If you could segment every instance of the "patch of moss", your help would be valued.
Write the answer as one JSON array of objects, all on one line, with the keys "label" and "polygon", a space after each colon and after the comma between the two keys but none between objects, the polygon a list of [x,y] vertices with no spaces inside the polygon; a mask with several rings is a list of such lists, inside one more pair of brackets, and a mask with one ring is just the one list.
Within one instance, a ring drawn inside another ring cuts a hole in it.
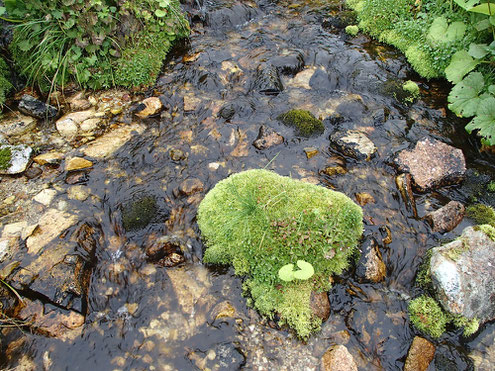
[{"label": "patch of moss", "polygon": [[128,231],[138,230],[143,228],[147,226],[152,220],[155,216],[158,210],[155,197],[149,196],[145,196],[129,203],[122,207],[122,222],[125,230]]},{"label": "patch of moss", "polygon": [[324,126],[321,120],[317,119],[310,112],[305,110],[294,109],[278,116],[277,119],[281,121],[286,125],[296,128],[296,134],[301,136],[308,137],[314,134],[318,134],[324,132]]},{"label": "patch of moss", "polygon": [[464,237],[459,237],[461,238],[457,240],[460,241],[460,245],[456,247],[451,248],[445,252],[445,255],[449,258],[454,261],[454,262],[458,260],[461,255],[465,252],[469,250],[469,244],[462,238]]},{"label": "patch of moss", "polygon": [[415,70],[417,72],[423,77],[428,78],[426,79],[441,77],[442,75],[442,71],[436,69],[430,55],[423,50],[419,44],[413,44],[406,49],[405,54],[409,62]]},{"label": "patch of moss", "polygon": [[420,94],[420,90],[418,84],[410,80],[407,80],[402,86],[403,90],[407,92],[409,96],[405,99],[410,102],[411,102],[418,98]]},{"label": "patch of moss", "polygon": [[463,327],[463,335],[467,337],[475,333],[479,328],[479,320],[475,318],[471,319],[465,317],[460,315],[456,315],[458,316],[453,316],[452,322],[453,322],[455,326],[459,328]]},{"label": "patch of moss", "polygon": [[3,105],[5,101],[7,94],[12,90],[13,86],[10,82],[9,80],[10,72],[8,67],[4,59],[0,57],[0,110]]},{"label": "patch of moss", "polygon": [[475,230],[479,230],[483,232],[493,241],[495,241],[495,229],[492,225],[484,224],[475,227]]},{"label": "patch of moss", "polygon": [[5,147],[0,147],[0,168],[1,170],[5,170],[9,168],[11,159],[12,157],[12,153],[11,148],[3,146]]},{"label": "patch of moss", "polygon": [[[348,267],[348,262],[357,246],[363,230],[362,209],[343,194],[318,186],[291,179],[266,170],[249,170],[231,176],[221,181],[205,196],[198,209],[198,223],[207,248],[204,255],[204,263],[232,265],[237,275],[246,276],[245,293],[251,295],[253,305],[262,315],[272,318],[278,313],[282,322],[293,328],[301,338],[305,338],[318,329],[321,321],[312,315],[309,304],[311,291],[328,290],[330,286],[328,278],[333,274],[341,272]],[[309,280],[282,281],[277,273],[285,264],[295,264],[298,260],[304,260],[312,265],[315,273]]]},{"label": "patch of moss", "polygon": [[489,182],[487,186],[487,190],[490,192],[495,192],[495,183],[494,181],[490,181],[492,182]]},{"label": "patch of moss", "polygon": [[352,36],[356,36],[359,32],[359,27],[356,25],[350,25],[346,27],[345,30],[346,33]]},{"label": "patch of moss", "polygon": [[467,217],[474,220],[478,224],[488,224],[495,228],[495,211],[492,207],[482,204],[475,204],[467,207],[466,212]]},{"label": "patch of moss", "polygon": [[434,299],[425,295],[423,295],[415,299],[411,300],[408,306],[409,316],[411,321],[416,328],[422,332],[429,335],[434,338],[440,337],[445,331],[446,324],[449,322],[448,318]]},{"label": "patch of moss", "polygon": [[430,263],[432,255],[432,248],[426,252],[426,253],[422,262],[418,270],[415,281],[417,286],[418,286],[425,290],[430,291],[432,288],[432,281],[431,276]]}]

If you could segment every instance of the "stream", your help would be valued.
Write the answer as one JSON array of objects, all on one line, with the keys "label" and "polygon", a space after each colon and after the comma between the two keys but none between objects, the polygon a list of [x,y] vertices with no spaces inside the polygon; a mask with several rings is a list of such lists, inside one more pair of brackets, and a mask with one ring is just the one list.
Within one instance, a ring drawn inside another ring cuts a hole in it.
[{"label": "stream", "polygon": [[[466,218],[451,233],[434,233],[421,217],[454,199],[468,205],[474,198],[495,206],[495,193],[481,192],[495,173],[488,154],[480,154],[477,142],[464,131],[465,122],[446,109],[448,88],[443,81],[424,81],[414,72],[400,53],[360,34],[353,38],[343,31],[351,16],[339,2],[205,0],[184,5],[193,18],[191,39],[178,45],[170,54],[151,95],[159,96],[165,107],[160,116],[143,119],[144,133],[136,135],[109,159],[97,162],[83,183],[90,188],[92,197],[85,201],[71,200],[70,209],[78,210],[79,218],[101,229],[101,243],[97,246],[82,334],[71,341],[30,334],[17,352],[30,357],[38,369],[63,370],[236,370],[318,370],[323,353],[333,344],[345,344],[360,370],[402,370],[412,340],[417,333],[408,320],[407,302],[422,292],[415,285],[415,276],[427,250],[453,239],[474,222]],[[253,168],[267,168],[281,175],[301,179],[345,193],[355,201],[355,193],[367,193],[375,200],[364,205],[365,237],[376,238],[388,272],[382,283],[367,283],[357,277],[353,268],[336,278],[329,295],[331,314],[320,331],[303,344],[292,332],[260,317],[242,297],[242,280],[228,267],[208,267],[202,264],[203,245],[195,218],[198,205],[205,193],[230,174]],[[396,171],[387,164],[392,155],[429,135],[464,151],[468,170],[466,180],[460,185],[445,187],[426,193],[415,193],[418,218],[406,206],[395,183]],[[493,368],[495,324],[487,323],[471,338],[462,337],[462,330],[451,328],[433,344],[438,348],[429,370],[474,370],[471,354],[481,358],[481,370]],[[337,129],[357,129],[365,133],[377,147],[377,154],[369,161],[352,159],[331,147],[329,137]],[[184,262],[172,268],[149,261],[142,249],[149,241],[165,234],[180,242]],[[297,136],[292,128],[284,126],[276,117],[294,108],[305,109],[324,120],[325,132],[308,138]],[[280,74],[282,91],[259,91],[259,74],[273,63],[293,64]],[[262,124],[284,136],[284,143],[262,150],[252,146]],[[396,83],[414,80],[421,88],[421,97],[413,103],[401,102]],[[124,226],[123,213],[137,203],[146,215],[138,227]],[[337,162],[346,173],[327,175],[321,170]],[[304,68],[315,73],[307,81],[293,77]],[[197,192],[183,191],[183,181],[193,179]],[[62,187],[68,187],[61,175],[57,180]],[[153,206],[147,209],[142,204],[153,199]],[[318,151],[313,157],[307,155],[308,148]],[[7,364],[6,369],[15,369],[17,364]],[[226,311],[234,315],[217,315]]]}]

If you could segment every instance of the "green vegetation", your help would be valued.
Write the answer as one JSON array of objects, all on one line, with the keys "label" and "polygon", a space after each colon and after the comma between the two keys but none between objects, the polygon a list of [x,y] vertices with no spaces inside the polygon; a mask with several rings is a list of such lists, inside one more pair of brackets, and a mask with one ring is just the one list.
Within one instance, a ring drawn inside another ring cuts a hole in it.
[{"label": "green vegetation", "polygon": [[418,98],[420,94],[420,90],[418,84],[410,80],[407,80],[402,86],[403,90],[408,93],[409,96],[405,99],[410,102],[411,102]]},{"label": "green vegetation", "polygon": [[495,211],[492,207],[482,204],[475,204],[466,208],[466,214],[469,218],[474,220],[478,224],[488,224],[495,228]]},{"label": "green vegetation", "polygon": [[486,234],[492,241],[495,241],[495,228],[491,225],[485,224],[474,227],[477,230],[479,230]]},{"label": "green vegetation", "polygon": [[490,181],[492,182],[488,183],[487,188],[488,191],[491,192],[495,192],[495,183],[494,181]]},{"label": "green vegetation", "polygon": [[[246,276],[244,287],[246,295],[250,295],[253,305],[261,314],[271,318],[278,314],[282,322],[294,329],[300,338],[306,338],[320,327],[321,320],[313,315],[310,308],[311,291],[324,291],[330,288],[329,278],[333,274],[340,274],[348,265],[348,260],[356,249],[363,230],[362,210],[345,195],[328,189],[281,176],[266,170],[250,170],[235,174],[221,181],[205,196],[198,209],[198,223],[207,248],[204,255],[204,263],[232,265],[237,275]],[[284,271],[279,275],[281,269],[287,270],[290,277],[284,277]],[[292,272],[293,264],[297,264],[300,270]],[[296,278],[293,274],[301,278],[292,280],[283,278]]]},{"label": "green vegetation", "polygon": [[464,328],[463,333],[463,335],[467,337],[475,333],[479,328],[479,320],[475,318],[471,319],[458,315],[458,316],[453,316],[452,321],[455,326],[459,328]]},{"label": "green vegetation", "polygon": [[127,0],[116,2],[112,0],[60,0],[54,1],[12,0],[5,3],[9,17],[19,20],[20,24],[15,26],[13,39],[10,48],[17,70],[28,79],[28,83],[37,86],[43,91],[50,91],[71,81],[77,82],[80,86],[94,89],[105,88],[117,85],[139,88],[152,84],[158,75],[162,62],[174,39],[188,35],[189,27],[180,10],[179,0]]},{"label": "green vegetation", "polygon": [[5,170],[9,168],[11,159],[12,157],[12,152],[10,148],[5,146],[1,146],[3,147],[0,147],[0,168],[1,170]]},{"label": "green vegetation", "polygon": [[359,32],[359,27],[356,25],[348,25],[347,27],[346,25],[345,32],[348,34],[352,36],[356,36]]},{"label": "green vegetation", "polygon": [[5,101],[6,97],[6,95],[10,92],[13,87],[9,80],[10,72],[8,67],[4,59],[0,57],[0,109],[1,109]]},{"label": "green vegetation", "polygon": [[141,229],[147,226],[151,221],[155,217],[158,210],[156,203],[156,198],[149,196],[145,196],[143,197],[131,202],[126,205],[122,207],[122,219],[123,225],[126,231],[129,231]]},{"label": "green vegetation", "polygon": [[434,338],[440,337],[445,331],[446,325],[449,321],[448,318],[434,299],[424,295],[410,301],[408,308],[410,319],[415,327],[422,332],[429,335]]},{"label": "green vegetation", "polygon": [[495,3],[484,0],[452,0],[448,1],[434,0],[417,1],[413,0],[347,0],[348,5],[358,13],[359,27],[380,41],[393,45],[403,52],[414,69],[425,78],[445,77],[455,85],[449,95],[449,108],[460,117],[474,117],[466,127],[467,132],[477,131],[484,144],[495,146]]},{"label": "green vegetation", "polygon": [[314,134],[318,134],[324,132],[324,126],[321,120],[319,120],[312,115],[309,111],[303,110],[294,109],[278,116],[277,119],[281,121],[286,125],[296,128],[296,135],[308,137]]},{"label": "green vegetation", "polygon": [[419,267],[416,277],[416,285],[429,292],[432,290],[432,283],[430,267],[430,263],[432,255],[432,248],[426,252],[426,253],[422,262]]}]

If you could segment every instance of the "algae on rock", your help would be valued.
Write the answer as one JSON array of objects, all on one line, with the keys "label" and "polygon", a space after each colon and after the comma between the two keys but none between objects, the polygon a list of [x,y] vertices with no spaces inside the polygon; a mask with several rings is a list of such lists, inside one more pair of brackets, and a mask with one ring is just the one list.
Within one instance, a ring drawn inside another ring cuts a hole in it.
[{"label": "algae on rock", "polygon": [[[348,261],[355,250],[363,230],[362,209],[344,194],[321,187],[278,175],[270,171],[258,169],[241,172],[219,182],[205,197],[198,208],[198,224],[207,247],[204,257],[206,263],[232,265],[237,275],[246,276],[244,287],[246,293],[251,296],[253,306],[262,314],[270,318],[278,314],[282,323],[287,324],[296,331],[299,337],[306,338],[320,327],[321,320],[312,314],[310,304],[311,291],[324,291],[330,289],[330,275],[341,273],[348,265]],[[296,280],[289,282],[281,280],[278,273],[280,268],[288,264],[294,264],[299,260],[303,260],[314,267],[314,274],[309,280]]]},{"label": "algae on rock", "polygon": [[321,120],[316,118],[309,111],[303,110],[294,109],[278,116],[277,119],[281,121],[286,125],[296,128],[296,134],[301,136],[308,137],[314,134],[321,134],[324,130],[324,126]]}]

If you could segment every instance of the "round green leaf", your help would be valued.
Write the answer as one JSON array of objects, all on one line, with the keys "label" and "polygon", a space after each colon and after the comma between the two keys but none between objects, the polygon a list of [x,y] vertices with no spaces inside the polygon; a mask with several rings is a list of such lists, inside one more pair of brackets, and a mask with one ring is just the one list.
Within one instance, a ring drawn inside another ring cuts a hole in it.
[{"label": "round green leaf", "polygon": [[167,15],[166,11],[165,11],[161,9],[156,9],[155,11],[155,15],[160,18],[161,18]]},{"label": "round green leaf", "polygon": [[313,276],[314,272],[314,270],[313,266],[309,263],[302,260],[297,260],[297,266],[301,269],[293,273],[294,278],[302,280],[306,280]]},{"label": "round green leaf", "polygon": [[460,82],[465,75],[473,70],[480,62],[480,61],[474,59],[470,56],[468,52],[464,50],[461,50],[456,52],[453,56],[449,65],[445,70],[445,73],[448,80],[456,84]]},{"label": "round green leaf", "polygon": [[293,269],[294,265],[292,264],[287,264],[280,268],[278,274],[280,279],[284,281],[289,282],[293,280],[294,278],[294,274]]}]

